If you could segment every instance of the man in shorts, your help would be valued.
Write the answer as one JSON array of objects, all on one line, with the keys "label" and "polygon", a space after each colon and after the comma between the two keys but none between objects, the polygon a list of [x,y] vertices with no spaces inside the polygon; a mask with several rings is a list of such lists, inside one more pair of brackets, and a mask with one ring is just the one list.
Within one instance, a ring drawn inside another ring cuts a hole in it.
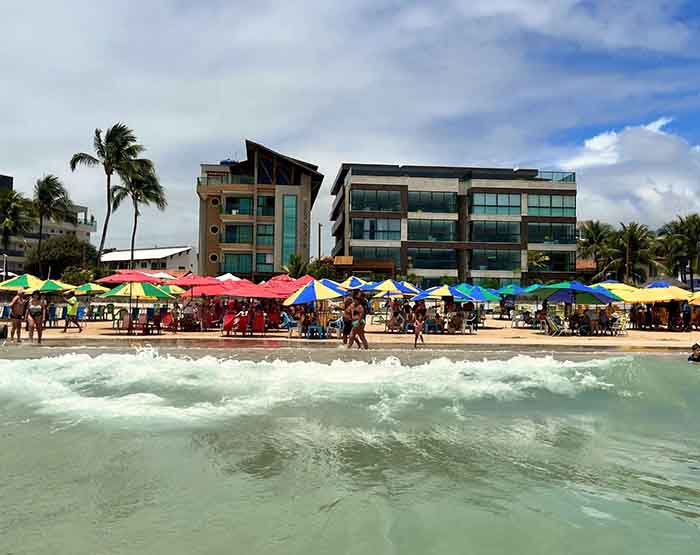
[{"label": "man in shorts", "polygon": [[10,316],[11,322],[11,329],[10,340],[12,340],[16,334],[16,340],[18,344],[21,342],[21,330],[25,317],[26,308],[27,304],[27,300],[23,289],[20,289],[12,300],[11,303],[11,312]]},{"label": "man in shorts", "polygon": [[68,291],[65,295],[67,306],[66,316],[63,333],[66,333],[71,323],[77,328],[81,334],[83,329],[78,320],[77,315],[79,307],[78,299],[72,291]]}]

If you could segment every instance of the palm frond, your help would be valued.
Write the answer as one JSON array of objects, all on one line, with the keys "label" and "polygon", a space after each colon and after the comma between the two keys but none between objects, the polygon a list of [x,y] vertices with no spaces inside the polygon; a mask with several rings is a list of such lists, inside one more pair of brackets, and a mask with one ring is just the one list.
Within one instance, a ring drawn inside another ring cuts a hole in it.
[{"label": "palm frond", "polygon": [[76,167],[81,165],[88,167],[94,167],[100,164],[100,162],[97,158],[87,153],[81,152],[73,155],[69,163],[71,171],[75,171]]}]

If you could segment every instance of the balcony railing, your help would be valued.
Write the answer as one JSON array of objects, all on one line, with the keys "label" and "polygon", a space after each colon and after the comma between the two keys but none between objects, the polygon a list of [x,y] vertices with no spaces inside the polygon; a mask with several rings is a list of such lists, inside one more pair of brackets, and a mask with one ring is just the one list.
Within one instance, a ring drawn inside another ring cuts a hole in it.
[{"label": "balcony railing", "polygon": [[550,171],[538,171],[537,179],[545,180],[555,182],[559,182],[576,183],[576,172]]},{"label": "balcony railing", "polygon": [[197,186],[216,185],[243,184],[251,185],[255,183],[253,176],[239,175],[224,175],[220,176],[202,177],[197,178]]}]

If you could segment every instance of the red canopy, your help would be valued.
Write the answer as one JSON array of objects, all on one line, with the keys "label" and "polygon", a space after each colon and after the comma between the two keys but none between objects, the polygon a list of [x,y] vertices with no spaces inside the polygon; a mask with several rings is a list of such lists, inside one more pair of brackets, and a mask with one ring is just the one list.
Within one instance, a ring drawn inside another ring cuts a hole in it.
[{"label": "red canopy", "polygon": [[315,279],[313,276],[307,274],[307,275],[301,277],[295,280],[295,284],[299,287],[301,287],[307,284]]},{"label": "red canopy", "polygon": [[280,274],[275,276],[274,276],[267,281],[267,283],[274,283],[293,282],[296,280],[287,274]]},{"label": "red canopy", "polygon": [[104,284],[116,284],[136,282],[159,284],[163,282],[163,280],[149,276],[139,272],[131,271],[133,272],[128,272],[118,273],[96,280],[97,283]]},{"label": "red canopy", "polygon": [[191,287],[220,285],[223,283],[213,277],[201,276],[191,273],[176,279],[167,281],[169,285],[176,285],[182,287]]},{"label": "red canopy", "polygon": [[263,287],[277,294],[280,298],[282,297],[286,298],[314,279],[312,276],[307,275],[295,280],[280,280],[274,281],[274,278],[269,281],[262,286]]},{"label": "red canopy", "polygon": [[227,282],[201,286],[196,286],[181,294],[182,297],[200,297],[204,295],[209,296],[222,296],[248,298],[286,298],[287,295],[281,294],[258,285],[241,283],[239,280],[234,282]]},{"label": "red canopy", "polygon": [[190,289],[181,293],[180,297],[197,297],[206,296],[210,297],[221,296],[230,296],[231,294],[230,289],[221,283],[207,285],[197,286],[190,287]]}]

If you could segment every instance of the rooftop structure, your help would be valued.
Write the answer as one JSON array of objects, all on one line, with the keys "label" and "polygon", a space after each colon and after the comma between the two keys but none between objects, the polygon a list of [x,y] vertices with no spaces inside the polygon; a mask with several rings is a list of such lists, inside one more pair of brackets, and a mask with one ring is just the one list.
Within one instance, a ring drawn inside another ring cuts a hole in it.
[{"label": "rooftop structure", "polygon": [[[197,272],[197,256],[192,246],[177,246],[175,247],[158,247],[134,250],[134,268],[144,270],[163,270],[170,269]],[[101,262],[112,269],[128,269],[131,259],[131,252],[129,248],[124,250],[113,250],[102,253]]]}]

